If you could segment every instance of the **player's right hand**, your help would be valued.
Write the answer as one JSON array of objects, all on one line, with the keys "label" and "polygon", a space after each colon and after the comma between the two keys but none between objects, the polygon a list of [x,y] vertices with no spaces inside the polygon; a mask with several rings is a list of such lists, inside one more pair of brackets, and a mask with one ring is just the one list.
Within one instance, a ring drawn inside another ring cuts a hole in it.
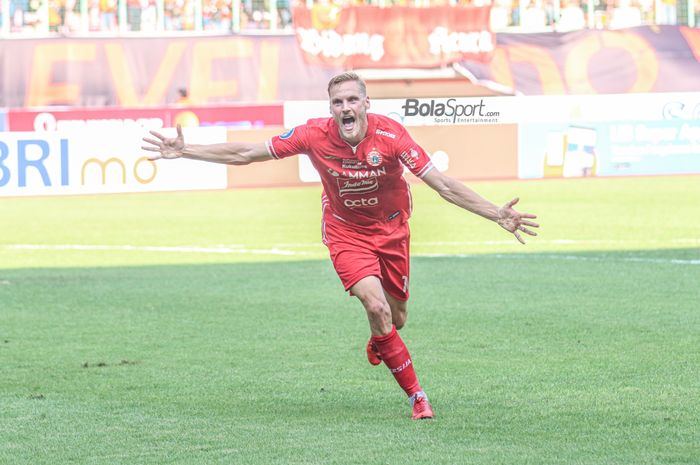
[{"label": "player's right hand", "polygon": [[167,159],[173,159],[182,157],[185,145],[181,125],[177,124],[177,136],[173,138],[167,138],[155,131],[151,130],[150,132],[156,139],[145,137],[141,140],[152,145],[147,145],[140,147],[144,150],[152,152],[157,152],[153,155],[148,157],[149,160],[154,161],[162,158]]}]

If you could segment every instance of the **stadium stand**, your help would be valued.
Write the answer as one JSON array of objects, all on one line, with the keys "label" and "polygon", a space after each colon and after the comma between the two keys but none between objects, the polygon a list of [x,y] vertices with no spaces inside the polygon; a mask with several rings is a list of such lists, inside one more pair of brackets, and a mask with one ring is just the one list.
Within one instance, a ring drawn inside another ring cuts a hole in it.
[{"label": "stadium stand", "polygon": [[332,17],[342,7],[355,4],[368,4],[380,7],[403,6],[422,7],[440,5],[492,5],[491,24],[494,31],[524,32],[565,31],[585,29],[623,28],[641,25],[680,25],[695,26],[700,24],[700,0],[425,0],[373,0],[364,2],[359,0],[309,0],[300,3],[287,0],[0,0],[0,32],[4,37],[55,35],[71,35],[156,34],[176,32],[201,32],[292,33],[292,7],[301,4],[313,9],[320,17]]}]

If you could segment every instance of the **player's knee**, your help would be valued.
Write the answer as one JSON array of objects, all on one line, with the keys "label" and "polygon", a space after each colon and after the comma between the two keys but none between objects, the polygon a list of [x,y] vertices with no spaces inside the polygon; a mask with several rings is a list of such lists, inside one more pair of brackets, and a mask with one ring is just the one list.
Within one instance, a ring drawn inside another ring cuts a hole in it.
[{"label": "player's knee", "polygon": [[406,322],[407,318],[407,302],[399,301],[391,302],[392,321],[398,330],[399,329],[403,328]]},{"label": "player's knee", "polygon": [[406,322],[407,316],[405,312],[401,313],[399,313],[395,315],[393,315],[393,323],[395,326],[397,330],[399,330],[403,328]]},{"label": "player's knee", "polygon": [[382,320],[387,320],[391,318],[391,311],[388,303],[379,299],[373,297],[369,297],[362,300],[362,302],[368,315],[370,319],[377,321]]}]

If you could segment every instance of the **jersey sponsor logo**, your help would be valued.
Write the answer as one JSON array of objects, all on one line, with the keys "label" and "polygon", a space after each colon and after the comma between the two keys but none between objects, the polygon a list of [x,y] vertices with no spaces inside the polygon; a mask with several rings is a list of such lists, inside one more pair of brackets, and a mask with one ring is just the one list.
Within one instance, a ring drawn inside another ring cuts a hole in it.
[{"label": "jersey sponsor logo", "polygon": [[369,178],[378,177],[386,174],[386,167],[380,167],[379,169],[373,170],[349,171],[343,171],[343,176],[350,178],[357,179]]},{"label": "jersey sponsor logo", "polygon": [[370,193],[378,190],[379,186],[377,178],[369,178],[371,179],[356,180],[338,179],[339,193],[341,197],[348,195],[356,195]]},{"label": "jersey sponsor logo", "polygon": [[356,170],[363,169],[367,169],[367,167],[361,160],[353,159],[342,159],[342,167],[344,170],[347,169],[352,169]]},{"label": "jersey sponsor logo", "polygon": [[377,197],[370,197],[372,198],[348,199],[344,199],[344,205],[349,208],[367,207],[371,207],[376,206],[380,203]]},{"label": "jersey sponsor logo", "polygon": [[340,175],[340,173],[331,168],[328,168],[327,171],[330,174],[335,177],[339,177]]},{"label": "jersey sponsor logo", "polygon": [[399,156],[406,166],[412,169],[415,169],[417,165],[417,161],[420,157],[420,153],[412,147],[408,152],[404,151]]},{"label": "jersey sponsor logo", "polygon": [[367,154],[366,159],[367,163],[371,166],[376,167],[382,164],[383,159],[382,155],[375,149],[373,149],[368,153]]},{"label": "jersey sponsor logo", "polygon": [[322,155],[323,158],[329,160],[345,160],[340,157],[339,157],[332,155]]},{"label": "jersey sponsor logo", "polygon": [[295,128],[292,128],[279,136],[279,139],[284,140],[288,139],[293,135]]},{"label": "jersey sponsor logo", "polygon": [[392,133],[378,129],[376,131],[377,136],[378,135],[380,135],[391,138],[392,139],[396,139],[396,135]]},{"label": "jersey sponsor logo", "polygon": [[397,211],[388,216],[387,220],[390,221],[394,219],[395,218],[400,215],[400,211],[401,210]]}]

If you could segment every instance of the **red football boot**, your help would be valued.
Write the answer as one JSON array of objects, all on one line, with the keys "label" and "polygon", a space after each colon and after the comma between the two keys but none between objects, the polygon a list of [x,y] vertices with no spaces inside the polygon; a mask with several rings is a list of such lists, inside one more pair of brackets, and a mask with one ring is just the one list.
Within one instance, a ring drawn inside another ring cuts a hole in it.
[{"label": "red football boot", "polygon": [[412,405],[412,420],[426,419],[430,419],[434,417],[433,411],[430,403],[427,397],[424,392],[421,391],[408,398]]},{"label": "red football boot", "polygon": [[378,349],[375,342],[370,338],[367,345],[366,350],[367,356],[369,363],[375,366],[381,364],[382,360],[379,354]]}]

